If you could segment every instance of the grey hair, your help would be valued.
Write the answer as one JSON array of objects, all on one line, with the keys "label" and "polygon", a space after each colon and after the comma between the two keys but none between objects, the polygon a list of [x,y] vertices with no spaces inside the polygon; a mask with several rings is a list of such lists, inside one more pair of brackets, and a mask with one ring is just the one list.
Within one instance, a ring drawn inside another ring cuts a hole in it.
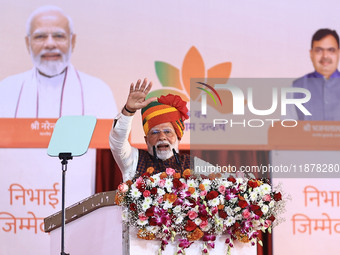
[{"label": "grey hair", "polygon": [[30,36],[30,32],[32,24],[33,19],[38,15],[46,12],[53,11],[58,12],[67,18],[69,26],[70,33],[73,34],[73,22],[70,16],[67,15],[64,11],[64,10],[57,6],[49,5],[44,6],[40,7],[31,13],[26,23],[26,34]]}]

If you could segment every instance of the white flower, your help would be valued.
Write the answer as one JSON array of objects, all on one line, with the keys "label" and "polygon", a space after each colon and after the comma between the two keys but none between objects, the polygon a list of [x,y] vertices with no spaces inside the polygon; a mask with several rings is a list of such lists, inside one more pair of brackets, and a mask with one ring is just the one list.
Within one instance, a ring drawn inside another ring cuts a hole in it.
[{"label": "white flower", "polygon": [[160,230],[160,227],[158,226],[147,226],[146,229],[147,231],[155,234]]},{"label": "white flower", "polygon": [[215,222],[218,226],[219,225],[223,224],[223,221],[220,217],[216,216],[217,217],[214,217]]},{"label": "white flower", "polygon": [[242,214],[238,214],[235,216],[235,220],[242,220],[243,217]]},{"label": "white flower", "polygon": [[153,175],[152,177],[154,180],[155,185],[159,183],[160,179],[160,174],[155,174],[157,175]]},{"label": "white flower", "polygon": [[235,213],[239,212],[240,210],[241,212],[241,207],[236,207],[234,210]]},{"label": "white flower", "polygon": [[144,203],[152,204],[153,201],[151,197],[147,197],[144,199]]},{"label": "white flower", "polygon": [[239,189],[244,192],[247,190],[247,185],[240,185]]},{"label": "white flower", "polygon": [[275,203],[273,200],[269,203],[269,207],[272,208],[274,207]]},{"label": "white flower", "polygon": [[143,226],[147,224],[148,222],[148,220],[145,220],[143,221],[139,219],[137,220],[137,224]]},{"label": "white flower", "polygon": [[236,178],[236,184],[242,184],[244,179],[242,178]]},{"label": "white flower", "polygon": [[224,180],[223,182],[222,180],[222,185],[226,187],[227,188],[231,186],[232,186],[233,183],[226,180]]},{"label": "white flower", "polygon": [[250,200],[254,202],[255,201],[257,200],[258,194],[258,193],[254,191],[250,193]]},{"label": "white flower", "polygon": [[211,188],[211,181],[208,179],[204,179],[202,182],[202,183],[204,186],[206,191],[208,192]]},{"label": "white flower", "polygon": [[267,214],[269,210],[269,207],[267,205],[263,205],[261,209],[261,211],[265,214]]},{"label": "white flower", "polygon": [[223,195],[219,195],[220,203],[223,204],[225,203],[225,199]]},{"label": "white flower", "polygon": [[260,186],[261,190],[261,195],[265,195],[270,193],[271,191],[271,186],[268,184],[264,184]]},{"label": "white flower", "polygon": [[195,180],[191,179],[190,178],[187,182],[187,186],[190,187],[196,188],[198,186]]},{"label": "white flower", "polygon": [[261,189],[258,187],[257,187],[253,189],[253,193],[254,192],[258,194],[262,193],[261,192]]},{"label": "white flower", "polygon": [[173,210],[174,213],[180,213],[182,208],[180,207],[182,206],[177,205],[179,206],[176,206]]},{"label": "white flower", "polygon": [[149,208],[150,208],[150,203],[148,203],[144,201],[142,204],[142,210],[145,211]]},{"label": "white flower", "polygon": [[183,216],[178,216],[175,221],[176,226],[177,225],[180,224],[183,220],[184,219]]},{"label": "white flower", "polygon": [[229,202],[234,203],[236,203],[238,200],[238,198],[236,197],[231,199],[230,198]]},{"label": "white flower", "polygon": [[198,227],[201,223],[202,221],[198,216],[194,221],[197,226],[198,224]]},{"label": "white flower", "polygon": [[261,199],[258,203],[258,206],[262,206],[264,203]]},{"label": "white flower", "polygon": [[165,201],[164,206],[163,204],[163,208],[167,210],[167,209],[172,208],[172,203],[168,201]]},{"label": "white flower", "polygon": [[159,188],[157,190],[158,196],[162,196],[166,193],[165,192],[163,189]]},{"label": "white flower", "polygon": [[217,197],[213,199],[208,202],[209,206],[214,206],[212,207],[219,205],[219,201],[220,202],[218,197]]},{"label": "white flower", "polygon": [[256,228],[260,226],[260,221],[256,220],[253,220],[252,223],[253,227]]},{"label": "white flower", "polygon": [[229,216],[233,216],[234,215],[234,211],[229,207],[226,207],[225,210]]},{"label": "white flower", "polygon": [[191,196],[192,198],[197,199],[199,196],[199,194],[196,190]]},{"label": "white flower", "polygon": [[150,187],[154,187],[155,185],[156,184],[149,179],[147,179],[146,182],[146,186]]},{"label": "white flower", "polygon": [[167,178],[166,177],[165,184],[165,188],[169,191],[167,192],[171,192],[172,186],[173,188],[173,183],[171,179]]},{"label": "white flower", "polygon": [[228,227],[232,226],[235,222],[235,218],[234,217],[230,217],[230,215],[226,220],[225,222],[227,227]]},{"label": "white flower", "polygon": [[212,226],[209,222],[206,227],[205,225],[204,229],[203,227],[202,230],[203,231],[205,232],[209,231]]},{"label": "white flower", "polygon": [[130,192],[131,192],[131,196],[134,198],[138,198],[142,195],[140,191],[136,188],[132,188]]}]

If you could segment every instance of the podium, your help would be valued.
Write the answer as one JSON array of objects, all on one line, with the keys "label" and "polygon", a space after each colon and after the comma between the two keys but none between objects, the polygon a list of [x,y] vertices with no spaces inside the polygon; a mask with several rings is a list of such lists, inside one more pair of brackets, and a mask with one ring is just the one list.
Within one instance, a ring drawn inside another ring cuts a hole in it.
[{"label": "podium", "polygon": [[[122,208],[114,203],[115,191],[109,191],[95,194],[67,208],[66,209],[66,215],[65,248],[70,255],[82,255],[86,254],[107,255],[117,254],[128,255],[140,254],[157,255],[160,245],[160,241],[156,240],[148,241],[137,238],[136,234],[136,230],[126,227],[122,222]],[[50,233],[51,242],[50,251],[50,255],[60,255],[61,211],[44,219],[45,227],[45,232]],[[231,255],[257,255],[257,248],[249,244],[235,243],[235,247],[231,249]],[[227,245],[225,243],[225,238],[221,237],[216,239],[215,248],[209,250],[211,255],[218,254],[226,254]],[[202,243],[198,241],[192,244],[190,248],[186,249],[186,255],[192,255],[201,254],[201,247]],[[169,244],[163,253],[165,255],[173,255],[176,250],[176,244]]]}]

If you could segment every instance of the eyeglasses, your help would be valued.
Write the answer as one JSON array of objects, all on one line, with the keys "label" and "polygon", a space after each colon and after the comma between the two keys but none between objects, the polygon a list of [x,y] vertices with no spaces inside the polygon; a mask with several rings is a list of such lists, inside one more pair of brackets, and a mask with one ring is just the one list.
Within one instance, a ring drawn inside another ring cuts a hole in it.
[{"label": "eyeglasses", "polygon": [[160,135],[162,132],[166,137],[170,137],[169,138],[174,136],[175,134],[174,130],[170,129],[165,129],[161,130],[156,129],[152,130],[149,133],[151,137],[156,137]]},{"label": "eyeglasses", "polygon": [[46,33],[42,32],[37,32],[39,33],[34,33],[28,36],[31,37],[32,41],[36,43],[42,43],[46,41],[49,37],[50,36],[52,36],[53,40],[58,43],[63,43],[67,41],[68,37],[68,36],[66,33],[62,32]]},{"label": "eyeglasses", "polygon": [[315,47],[312,51],[317,54],[324,54],[322,53],[326,52],[330,54],[335,54],[337,51],[337,49],[333,47],[329,48],[316,47],[316,49]]}]

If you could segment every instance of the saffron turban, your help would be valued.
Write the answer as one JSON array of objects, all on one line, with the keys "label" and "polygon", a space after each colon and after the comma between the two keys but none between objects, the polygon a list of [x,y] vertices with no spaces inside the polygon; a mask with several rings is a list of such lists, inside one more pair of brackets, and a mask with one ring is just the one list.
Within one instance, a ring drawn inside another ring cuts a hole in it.
[{"label": "saffron turban", "polygon": [[177,136],[179,140],[182,138],[184,129],[184,121],[189,118],[188,114],[188,110],[186,106],[186,102],[182,100],[180,96],[171,94],[165,96],[161,96],[157,101],[152,102],[145,107],[141,111],[142,115],[143,127],[145,135],[147,135],[150,130],[155,126],[164,123],[170,122],[173,126]]}]

